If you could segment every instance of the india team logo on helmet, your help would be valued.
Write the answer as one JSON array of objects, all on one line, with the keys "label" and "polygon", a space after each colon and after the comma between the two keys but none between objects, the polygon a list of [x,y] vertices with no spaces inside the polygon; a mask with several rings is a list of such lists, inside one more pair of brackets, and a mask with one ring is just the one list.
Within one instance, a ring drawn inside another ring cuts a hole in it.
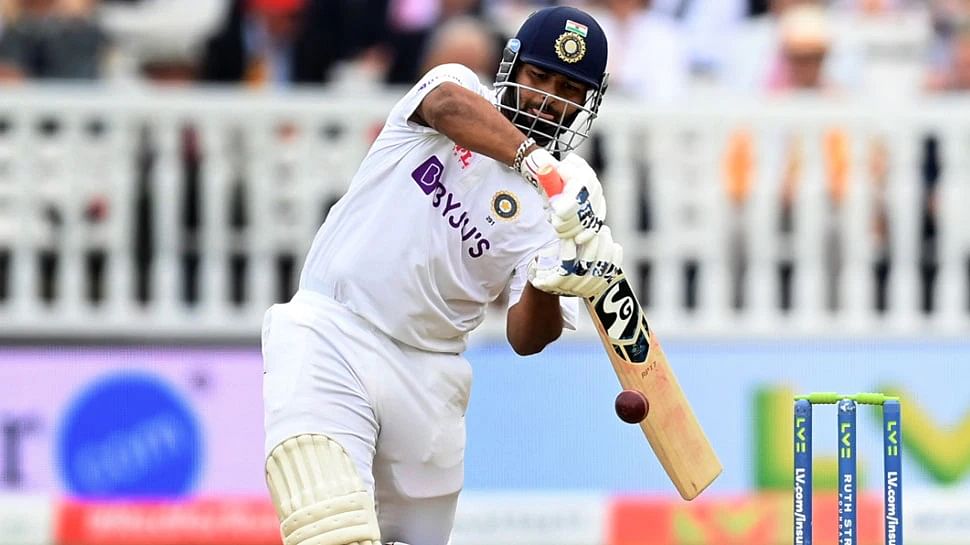
[{"label": "india team logo on helmet", "polygon": [[572,33],[567,32],[560,35],[555,44],[555,49],[558,57],[565,62],[571,63],[580,62],[586,53],[586,46],[582,38]]},{"label": "india team logo on helmet", "polygon": [[555,43],[555,50],[558,57],[563,61],[569,63],[575,63],[580,61],[585,57],[587,48],[584,38],[588,35],[588,27],[582,24],[571,20],[567,20],[565,26],[566,32],[562,33],[557,39]]},{"label": "india team logo on helmet", "polygon": [[[497,106],[517,127],[551,152],[562,155],[574,149],[588,137],[608,83],[607,64],[607,39],[598,23],[588,14],[581,10],[564,5],[537,10],[526,19],[513,39],[508,41],[495,81]],[[549,71],[558,73],[587,87],[586,99],[580,104],[515,82],[516,73],[524,62]],[[564,103],[573,114],[554,121],[543,119],[527,110],[520,100],[522,89],[534,94],[544,95],[543,105],[556,101]]]}]

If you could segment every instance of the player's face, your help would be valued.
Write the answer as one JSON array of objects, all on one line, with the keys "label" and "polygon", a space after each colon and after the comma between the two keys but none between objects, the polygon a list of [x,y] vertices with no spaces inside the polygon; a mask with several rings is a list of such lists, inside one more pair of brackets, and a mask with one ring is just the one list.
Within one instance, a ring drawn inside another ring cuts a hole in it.
[{"label": "player's face", "polygon": [[[523,63],[516,77],[516,82],[529,87],[534,88],[559,97],[575,104],[584,104],[588,87],[561,74],[547,70],[531,64]],[[534,107],[537,111],[532,113],[552,113],[557,119],[564,115],[567,119],[574,115],[579,108],[559,101],[545,101],[544,95],[523,89],[520,98],[521,106],[525,106],[527,110]]]},{"label": "player's face", "polygon": [[[579,109],[576,105],[584,105],[589,87],[561,74],[524,62],[516,74],[515,82],[527,87],[543,92],[541,93],[524,88],[520,90],[518,98],[518,110],[539,118],[537,129],[546,134],[556,134],[559,123],[569,126]],[[545,93],[566,100],[551,100]]]}]

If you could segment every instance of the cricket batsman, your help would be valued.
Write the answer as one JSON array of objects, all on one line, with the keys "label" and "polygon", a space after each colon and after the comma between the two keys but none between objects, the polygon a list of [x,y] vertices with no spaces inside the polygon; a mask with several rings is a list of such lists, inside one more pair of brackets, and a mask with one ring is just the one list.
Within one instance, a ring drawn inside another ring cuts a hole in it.
[{"label": "cricket batsman", "polygon": [[[335,205],[317,233],[302,270],[299,289],[290,302],[273,306],[266,312],[263,329],[266,477],[286,545],[377,545],[385,541],[417,545],[445,545],[449,540],[464,476],[465,416],[473,372],[463,355],[468,334],[483,322],[488,304],[504,293],[508,296],[507,340],[519,355],[536,354],[575,324],[579,298],[601,293],[621,263],[622,251],[603,222],[607,213],[599,179],[585,161],[570,152],[588,137],[607,85],[607,40],[597,22],[582,10],[560,6],[533,12],[506,46],[492,91],[484,86],[470,69],[456,64],[434,67],[396,104],[341,200]],[[535,177],[553,169],[566,184],[563,192],[549,201]]]}]

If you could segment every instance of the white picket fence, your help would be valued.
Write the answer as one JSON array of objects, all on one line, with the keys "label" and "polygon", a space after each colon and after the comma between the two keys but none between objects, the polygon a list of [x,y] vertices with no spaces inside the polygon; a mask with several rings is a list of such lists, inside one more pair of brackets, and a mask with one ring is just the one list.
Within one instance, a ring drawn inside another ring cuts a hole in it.
[{"label": "white picket fence", "polygon": [[[658,110],[614,97],[598,122],[611,226],[626,250],[626,268],[638,286],[652,322],[668,336],[721,336],[908,335],[958,336],[970,333],[970,232],[965,216],[970,199],[970,101],[935,101],[881,105],[790,99],[783,102],[711,100]],[[249,95],[222,91],[123,92],[93,88],[31,88],[0,93],[0,338],[179,340],[253,340],[265,308],[293,287],[305,252],[329,204],[342,193],[397,94],[347,97],[318,92]],[[938,138],[941,169],[934,196],[935,237],[922,235],[924,139],[930,133]],[[727,153],[739,129],[750,133],[748,152],[735,155],[736,170],[749,175],[743,205],[728,198],[725,169]],[[779,229],[784,172],[797,179],[790,231]],[[846,177],[844,198],[834,207],[827,188],[836,170]],[[789,305],[782,305],[779,263],[791,263]],[[884,309],[877,305],[877,259],[885,255]],[[935,266],[934,286],[924,296],[923,263]],[[877,238],[874,217],[884,211],[889,238]],[[832,148],[831,129],[841,129],[843,147]],[[501,319],[489,320],[485,334],[501,332]],[[884,171],[873,165],[880,148],[888,159]],[[786,150],[795,137],[801,140],[800,155]],[[198,146],[188,155],[182,148],[194,139]]]}]

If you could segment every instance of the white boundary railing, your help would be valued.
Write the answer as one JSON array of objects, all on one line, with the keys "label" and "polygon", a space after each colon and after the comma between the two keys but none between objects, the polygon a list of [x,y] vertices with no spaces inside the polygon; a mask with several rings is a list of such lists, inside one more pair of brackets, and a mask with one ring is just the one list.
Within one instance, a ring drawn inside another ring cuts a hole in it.
[{"label": "white boundary railing", "polygon": [[[597,123],[605,161],[601,174],[609,199],[609,220],[626,251],[626,269],[639,285],[641,264],[650,268],[642,293],[651,321],[668,336],[963,335],[970,332],[970,235],[965,209],[970,202],[970,101],[931,101],[885,105],[788,100],[781,102],[710,100],[667,109],[649,108],[614,97]],[[251,95],[225,91],[120,92],[95,88],[23,89],[0,93],[0,338],[251,340],[257,336],[263,310],[288,286],[277,281],[280,269],[293,284],[307,248],[327,206],[344,190],[397,93],[351,97],[315,92]],[[924,183],[921,171],[925,136],[932,133],[938,138],[942,171],[936,186],[936,238],[922,236]],[[743,205],[733,205],[725,190],[725,153],[739,128],[750,132],[746,191]],[[791,231],[778,229],[783,179],[794,168],[798,172]],[[884,310],[877,310],[875,259],[888,254]],[[187,163],[181,149],[184,125],[195,127],[199,161]],[[779,262],[791,262],[790,309],[781,308]],[[924,311],[922,262],[936,265],[930,311]],[[185,226],[187,191],[197,187],[200,219],[196,228]],[[834,207],[827,191],[834,168],[844,171],[845,195]],[[884,208],[889,234],[884,244],[875,234],[873,217]],[[148,231],[138,227],[145,186],[150,188]],[[103,262],[99,294],[92,298],[89,269]],[[833,127],[842,131],[844,146],[834,152],[824,142]],[[247,221],[233,227],[234,199],[242,203]],[[880,144],[889,158],[883,171],[871,165]],[[197,166],[198,185],[186,184],[188,164]],[[229,273],[240,257],[247,263],[236,280]],[[695,271],[690,305],[685,270]],[[802,143],[797,156],[787,146],[794,134]],[[741,286],[743,306],[735,307],[735,285]],[[501,321],[491,320],[486,332],[501,332]],[[186,270],[197,280],[186,296]],[[56,274],[41,272],[56,255]],[[290,268],[281,270],[280,256],[291,256]],[[744,276],[737,276],[738,256],[744,256]],[[232,289],[241,287],[244,297],[234,302]],[[934,259],[920,249],[935,244]],[[147,232],[153,244],[140,248]]]}]

